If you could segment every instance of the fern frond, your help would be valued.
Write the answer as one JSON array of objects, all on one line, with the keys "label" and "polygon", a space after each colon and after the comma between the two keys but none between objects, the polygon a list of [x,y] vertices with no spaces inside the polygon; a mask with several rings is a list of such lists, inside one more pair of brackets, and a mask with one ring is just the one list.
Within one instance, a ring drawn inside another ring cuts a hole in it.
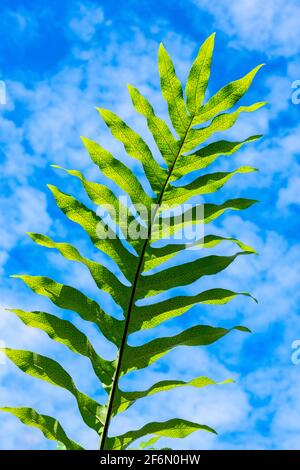
[{"label": "fern frond", "polygon": [[[206,169],[222,156],[231,156],[245,145],[255,142],[261,135],[255,135],[236,142],[221,140],[207,143],[215,134],[230,129],[242,113],[255,112],[266,103],[260,102],[232,109],[246,93],[261,65],[255,68],[243,77],[223,87],[205,103],[205,95],[209,79],[214,45],[214,33],[202,45],[188,75],[184,94],[172,60],[163,45],[159,46],[158,63],[161,87],[173,129],[157,114],[147,98],[133,86],[128,87],[133,106],[146,122],[165,166],[158,163],[145,140],[112,111],[97,108],[113,137],[123,145],[130,162],[138,161],[144,171],[146,179],[144,185],[130,168],[97,143],[87,138],[81,138],[92,160],[109,182],[105,184],[87,180],[83,173],[77,170],[63,169],[69,175],[79,179],[93,207],[97,205],[108,210],[113,226],[106,223],[104,218],[72,196],[49,184],[57,205],[66,216],[81,227],[94,245],[108,260],[105,266],[82,255],[76,247],[65,241],[55,241],[46,235],[30,233],[32,240],[40,246],[56,250],[67,260],[79,263],[87,268],[100,293],[106,292],[122,312],[124,318],[118,319],[101,307],[101,295],[99,304],[75,288],[42,276],[17,275],[36,293],[49,299],[59,308],[77,313],[81,320],[91,322],[119,350],[113,361],[98,356],[89,338],[71,323],[70,319],[62,319],[47,312],[10,309],[26,326],[38,329],[74,353],[88,358],[100,383],[107,392],[107,403],[103,405],[79,391],[69,373],[56,361],[33,352],[6,348],[1,349],[19,369],[32,376],[68,390],[75,398],[84,423],[99,434],[101,449],[126,449],[139,438],[151,436],[140,448],[151,447],[160,437],[183,438],[199,430],[216,433],[209,425],[195,423],[177,418],[162,422],[152,422],[138,429],[110,436],[109,429],[112,418],[134,405],[137,400],[146,400],[149,396],[176,388],[192,386],[197,390],[209,385],[225,384],[232,380],[216,381],[200,375],[192,380],[162,380],[141,391],[125,391],[120,385],[120,378],[129,372],[146,368],[179,346],[198,347],[210,345],[233,332],[245,333],[251,330],[241,325],[226,328],[200,324],[182,331],[176,335],[156,338],[154,329],[153,340],[132,347],[131,339],[139,331],[153,328],[173,318],[178,318],[198,304],[223,305],[239,296],[256,300],[249,292],[237,292],[217,286],[203,291],[197,282],[197,292],[182,296],[177,287],[189,286],[205,277],[221,273],[239,257],[256,253],[254,249],[236,238],[209,233],[188,242],[183,235],[178,242],[176,236],[186,229],[209,223],[230,210],[246,210],[258,201],[238,197],[218,203],[210,200],[186,206],[194,197],[211,195],[220,189],[236,175],[246,175],[257,170],[247,165],[225,172]],[[80,445],[69,439],[58,421],[29,408],[2,408],[1,410],[13,414],[25,424],[39,428],[47,438],[60,442],[68,449],[82,449]],[[187,262],[185,255],[188,249],[209,249],[225,243],[238,247],[240,251],[226,256],[211,254]],[[119,199],[120,193],[125,196],[128,204]],[[168,294],[163,301],[158,294]],[[126,230],[131,224],[136,231]],[[171,260],[174,266],[165,264]],[[153,192],[148,194],[150,186]]]}]

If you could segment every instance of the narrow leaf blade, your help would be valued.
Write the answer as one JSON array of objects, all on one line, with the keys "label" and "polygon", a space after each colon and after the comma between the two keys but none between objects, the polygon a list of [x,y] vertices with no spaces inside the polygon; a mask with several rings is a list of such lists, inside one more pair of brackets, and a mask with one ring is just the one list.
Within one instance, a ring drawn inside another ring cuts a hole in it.
[{"label": "narrow leaf blade", "polygon": [[81,446],[69,438],[66,434],[58,420],[55,419],[47,415],[40,414],[31,408],[23,407],[15,408],[17,407],[1,407],[0,411],[12,414],[20,420],[24,424],[28,426],[34,427],[42,431],[42,432],[47,439],[56,441],[61,443],[65,446],[67,450],[84,450]]}]

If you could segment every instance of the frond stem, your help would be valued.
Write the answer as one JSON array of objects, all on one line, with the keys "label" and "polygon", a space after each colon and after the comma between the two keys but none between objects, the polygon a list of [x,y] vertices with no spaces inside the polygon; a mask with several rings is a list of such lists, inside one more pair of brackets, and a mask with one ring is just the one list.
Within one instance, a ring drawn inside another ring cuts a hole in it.
[{"label": "frond stem", "polygon": [[166,179],[160,193],[155,210],[153,212],[152,218],[149,226],[147,235],[141,253],[134,280],[133,282],[131,296],[129,302],[127,314],[125,321],[124,332],[118,356],[116,368],[108,401],[107,412],[100,443],[100,450],[104,450],[113,408],[115,393],[117,389],[122,363],[123,356],[127,342],[129,324],[132,310],[134,303],[136,290],[138,282],[143,266],[145,253],[147,248],[151,233],[153,224],[158,210],[161,204],[165,190],[168,184],[177,160],[181,153],[185,140],[194,120],[194,113],[191,117],[189,124],[183,137],[182,138],[181,144],[176,154],[173,162],[170,168]]}]

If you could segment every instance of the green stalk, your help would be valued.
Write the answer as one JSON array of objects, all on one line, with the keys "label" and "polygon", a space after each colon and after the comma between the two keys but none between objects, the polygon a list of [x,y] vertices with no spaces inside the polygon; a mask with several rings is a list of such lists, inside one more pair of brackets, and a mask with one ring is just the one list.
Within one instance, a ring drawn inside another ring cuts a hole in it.
[{"label": "green stalk", "polygon": [[117,389],[124,351],[127,343],[128,331],[132,309],[134,303],[136,290],[140,274],[143,268],[144,256],[147,248],[151,233],[153,224],[158,210],[161,204],[164,194],[166,188],[184,144],[187,135],[192,125],[194,115],[192,115],[190,122],[182,139],[180,147],[175,157],[159,196],[158,201],[149,226],[147,235],[141,253],[137,269],[133,283],[131,295],[129,302],[127,314],[124,328],[124,332],[118,356],[116,369],[114,374],[111,391],[109,397],[106,417],[100,442],[100,450],[104,450],[113,408],[115,393]]}]

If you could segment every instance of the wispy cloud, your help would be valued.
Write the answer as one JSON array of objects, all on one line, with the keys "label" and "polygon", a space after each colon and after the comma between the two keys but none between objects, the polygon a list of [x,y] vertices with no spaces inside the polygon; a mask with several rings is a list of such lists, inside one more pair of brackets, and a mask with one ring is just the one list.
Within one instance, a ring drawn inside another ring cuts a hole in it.
[{"label": "wispy cloud", "polygon": [[239,48],[244,48],[252,50],[256,50],[274,57],[280,55],[289,57],[299,53],[299,43],[298,38],[299,28],[298,19],[300,12],[300,7],[297,0],[266,0],[263,5],[263,11],[261,0],[227,0],[220,2],[212,2],[208,0],[194,0],[196,5],[212,14],[216,27],[224,31],[231,40],[232,45]]},{"label": "wispy cloud", "polygon": [[103,11],[101,7],[96,7],[95,4],[90,3],[86,2],[87,3],[77,3],[77,11],[73,18],[70,19],[69,26],[70,30],[76,34],[81,40],[86,41],[90,41],[101,24],[104,20],[104,15]]}]

